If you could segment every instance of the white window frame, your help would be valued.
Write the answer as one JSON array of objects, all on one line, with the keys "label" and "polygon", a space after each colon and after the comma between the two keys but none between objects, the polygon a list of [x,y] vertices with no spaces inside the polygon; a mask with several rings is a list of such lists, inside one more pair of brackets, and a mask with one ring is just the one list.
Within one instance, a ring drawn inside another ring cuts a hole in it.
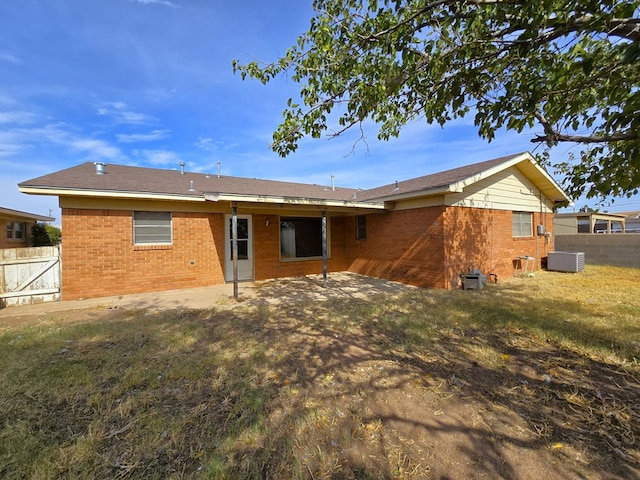
[{"label": "white window frame", "polygon": [[7,240],[17,240],[24,241],[26,238],[26,222],[7,222]]},{"label": "white window frame", "polygon": [[[133,220],[133,245],[169,245],[173,244],[173,235],[172,216],[171,212],[138,211],[134,211],[132,216]],[[152,229],[156,229],[156,233],[148,233]],[[145,240],[145,236],[150,237]],[[169,218],[160,218],[164,216]],[[147,232],[143,232],[146,228]]]},{"label": "white window frame", "polygon": [[[533,237],[533,214],[530,212],[525,212],[514,211],[512,214],[512,235],[514,238]],[[528,226],[528,232],[523,230]]]}]

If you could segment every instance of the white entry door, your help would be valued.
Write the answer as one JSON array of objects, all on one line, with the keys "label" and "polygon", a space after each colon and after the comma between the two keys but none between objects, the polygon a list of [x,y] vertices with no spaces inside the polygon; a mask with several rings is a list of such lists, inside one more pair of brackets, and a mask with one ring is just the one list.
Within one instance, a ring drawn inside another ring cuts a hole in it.
[{"label": "white entry door", "polygon": [[[253,280],[254,276],[253,267],[253,253],[252,222],[251,215],[237,215],[238,255],[238,280]],[[225,231],[225,281],[233,281],[233,260],[232,237],[232,215],[225,215],[226,228]]]}]

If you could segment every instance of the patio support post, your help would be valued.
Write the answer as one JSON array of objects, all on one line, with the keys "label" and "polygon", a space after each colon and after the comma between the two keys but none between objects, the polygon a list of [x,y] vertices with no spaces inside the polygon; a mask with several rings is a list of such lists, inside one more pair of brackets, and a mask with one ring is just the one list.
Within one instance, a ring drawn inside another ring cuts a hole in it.
[{"label": "patio support post", "polygon": [[232,230],[231,234],[232,238],[232,254],[233,276],[233,290],[234,298],[238,300],[238,250],[237,213],[237,206],[234,204],[232,207]]},{"label": "patio support post", "polygon": [[322,210],[322,247],[323,269],[323,288],[326,288],[327,284],[327,222],[326,211]]}]

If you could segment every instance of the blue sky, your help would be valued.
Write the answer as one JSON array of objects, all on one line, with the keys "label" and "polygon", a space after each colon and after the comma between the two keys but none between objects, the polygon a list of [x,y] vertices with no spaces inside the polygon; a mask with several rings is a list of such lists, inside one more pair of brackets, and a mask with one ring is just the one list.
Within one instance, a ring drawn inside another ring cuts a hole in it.
[{"label": "blue sky", "polygon": [[[19,194],[16,183],[88,161],[177,169],[181,160],[189,171],[215,172],[220,161],[222,174],[327,184],[333,174],[337,186],[368,188],[530,149],[532,133],[501,132],[491,144],[479,138],[470,117],[447,125],[444,129],[420,121],[407,126],[397,140],[377,142],[375,125],[365,126],[366,143],[355,143],[360,134],[356,130],[336,139],[303,140],[297,152],[282,160],[268,148],[287,99],[296,95],[297,85],[283,76],[266,86],[254,81],[243,81],[232,73],[231,61],[276,60],[307,29],[312,13],[311,0],[250,1],[164,0],[25,0],[0,2],[0,193],[0,206],[60,217],[56,198]],[[618,200],[609,211],[640,210],[638,197]],[[571,148],[563,145],[553,152],[553,159],[561,159]]]}]

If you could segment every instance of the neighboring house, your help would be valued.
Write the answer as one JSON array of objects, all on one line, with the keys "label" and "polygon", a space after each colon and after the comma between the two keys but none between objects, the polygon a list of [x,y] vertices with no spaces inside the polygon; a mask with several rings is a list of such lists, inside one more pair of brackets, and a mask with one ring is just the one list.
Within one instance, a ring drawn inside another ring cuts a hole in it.
[{"label": "neighboring house", "polygon": [[556,235],[569,235],[581,233],[625,233],[626,227],[626,215],[622,214],[613,214],[594,212],[578,212],[574,213],[565,213],[555,214],[554,221],[555,231]]},{"label": "neighboring house", "polygon": [[15,248],[31,246],[31,231],[33,226],[38,222],[49,222],[54,220],[54,218],[6,208],[0,207],[0,249],[11,248]]},{"label": "neighboring house", "polygon": [[[326,266],[328,271],[349,271],[420,286],[450,289],[460,286],[460,274],[476,269],[501,278],[512,276],[519,256],[535,257],[537,264],[552,249],[553,209],[570,199],[529,153],[521,153],[422,177],[364,190],[145,168],[87,163],[20,183],[19,188],[23,193],[59,196],[64,236],[62,255],[62,299],[73,299],[211,285],[233,280],[232,244],[236,243],[238,280],[256,280],[321,273]],[[238,224],[236,242],[231,239],[234,214]]]},{"label": "neighboring house", "polygon": [[625,233],[640,233],[640,211],[634,211],[632,212],[624,212],[620,214],[625,216],[626,221],[625,222]]}]

